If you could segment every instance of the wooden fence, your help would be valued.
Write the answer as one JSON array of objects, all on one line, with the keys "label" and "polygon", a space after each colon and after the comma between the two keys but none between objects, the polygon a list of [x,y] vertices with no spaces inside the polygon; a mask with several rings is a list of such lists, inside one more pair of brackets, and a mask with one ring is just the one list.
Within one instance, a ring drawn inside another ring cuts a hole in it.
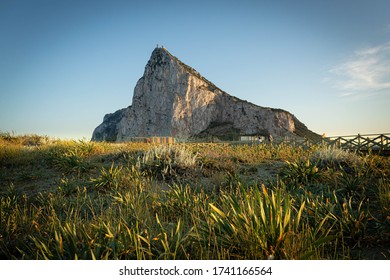
[{"label": "wooden fence", "polygon": [[321,140],[316,142],[303,138],[284,139],[278,143],[285,143],[296,146],[310,147],[312,145],[325,144],[329,145],[346,150],[366,152],[370,151],[376,153],[390,155],[390,132],[385,134],[361,134],[355,135],[341,136],[325,137]]},{"label": "wooden fence", "polygon": [[[295,146],[301,146],[305,148],[315,145],[325,144],[346,150],[365,152],[371,152],[386,155],[390,155],[390,133],[386,133],[384,134],[363,134],[343,136],[324,137],[318,141],[310,140],[306,138],[289,138],[275,137],[273,143],[274,144],[287,144]],[[129,140],[135,142],[143,142],[163,144],[172,144],[178,142],[188,142],[188,140],[185,141],[171,137],[134,137]],[[258,143],[258,137],[250,137],[246,136],[240,138],[240,141],[231,141],[225,142],[232,144],[253,144]],[[265,139],[263,143],[267,143]]]},{"label": "wooden fence", "polygon": [[368,151],[389,152],[390,150],[390,133],[385,134],[370,134],[360,135],[362,134],[355,135],[343,136],[331,137],[327,138],[329,143],[330,144],[340,148],[348,150],[364,151]]},{"label": "wooden fence", "polygon": [[147,143],[164,144],[174,144],[176,141],[176,139],[172,137],[162,137],[157,136],[153,137],[133,137],[129,139],[129,142],[142,142]]}]

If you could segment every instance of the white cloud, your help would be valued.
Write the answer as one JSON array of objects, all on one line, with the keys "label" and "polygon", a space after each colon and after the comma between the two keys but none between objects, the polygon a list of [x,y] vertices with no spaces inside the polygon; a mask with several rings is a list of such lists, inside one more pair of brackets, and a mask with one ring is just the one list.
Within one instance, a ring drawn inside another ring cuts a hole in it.
[{"label": "white cloud", "polygon": [[334,67],[330,70],[334,77],[330,79],[335,85],[338,90],[342,91],[342,96],[371,95],[373,94],[384,93],[390,94],[390,42],[384,44],[368,48],[359,49],[348,59],[344,62]]}]

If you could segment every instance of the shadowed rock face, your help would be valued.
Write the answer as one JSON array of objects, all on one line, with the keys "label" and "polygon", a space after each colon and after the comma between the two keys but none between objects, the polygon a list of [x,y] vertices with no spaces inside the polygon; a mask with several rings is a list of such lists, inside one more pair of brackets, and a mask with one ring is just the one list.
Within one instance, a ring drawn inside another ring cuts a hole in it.
[{"label": "shadowed rock face", "polygon": [[211,135],[217,130],[224,134],[231,132],[243,135],[264,135],[268,133],[278,136],[305,136],[311,138],[319,137],[318,135],[308,130],[306,126],[298,120],[290,113],[281,109],[265,108],[239,99],[224,92],[202,76],[192,68],[183,63],[163,48],[155,48],[146,66],[144,74],[138,81],[134,91],[132,105],[105,116],[102,123],[93,132],[92,141],[114,141],[119,142],[128,140],[132,137],[163,136],[170,136],[184,138]]}]

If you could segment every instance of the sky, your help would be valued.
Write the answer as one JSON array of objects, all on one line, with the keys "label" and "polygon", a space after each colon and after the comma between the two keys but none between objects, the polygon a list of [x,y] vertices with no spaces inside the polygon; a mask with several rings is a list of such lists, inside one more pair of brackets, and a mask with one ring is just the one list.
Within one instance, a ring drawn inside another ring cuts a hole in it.
[{"label": "sky", "polygon": [[261,106],[288,110],[313,131],[328,136],[375,133],[390,133],[390,0],[295,0],[220,1],[206,0],[125,1],[113,0],[102,1],[44,0],[0,0],[0,131],[18,134],[38,134],[58,138],[76,139],[91,138],[93,130],[102,122],[104,115],[131,105],[134,87],[143,74],[146,63],[157,44],[162,45],[171,53],[228,93]]}]

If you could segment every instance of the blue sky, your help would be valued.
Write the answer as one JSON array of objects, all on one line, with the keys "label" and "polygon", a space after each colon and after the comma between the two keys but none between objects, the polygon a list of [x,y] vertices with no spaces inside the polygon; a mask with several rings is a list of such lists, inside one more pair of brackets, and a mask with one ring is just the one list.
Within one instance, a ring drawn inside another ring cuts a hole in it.
[{"label": "blue sky", "polygon": [[131,105],[134,88],[156,44],[163,45],[173,54],[228,93],[261,106],[280,108],[290,111],[315,132],[329,136],[363,133],[390,133],[390,1],[384,0],[268,1],[264,0],[252,1],[129,1],[1,0],[0,5],[0,131],[20,134],[33,133],[62,138],[90,138],[94,128],[100,124],[104,115]]}]

